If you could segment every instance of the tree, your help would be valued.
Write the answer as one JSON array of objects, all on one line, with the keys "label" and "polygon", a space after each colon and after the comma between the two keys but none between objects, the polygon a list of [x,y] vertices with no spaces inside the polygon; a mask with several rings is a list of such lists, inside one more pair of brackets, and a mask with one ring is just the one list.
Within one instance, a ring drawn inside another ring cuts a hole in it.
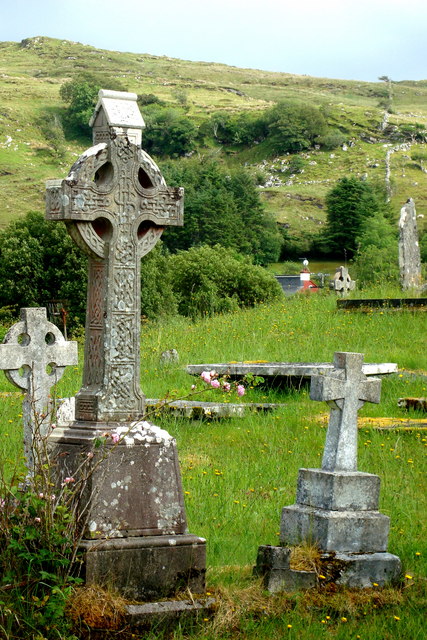
[{"label": "tree", "polygon": [[327,224],[325,236],[329,254],[342,257],[346,251],[347,258],[353,256],[356,251],[358,238],[361,234],[364,221],[381,210],[382,206],[381,200],[371,185],[367,182],[354,177],[343,177],[338,182],[326,196],[327,214]]},{"label": "tree", "polygon": [[173,252],[204,244],[211,246],[218,244],[252,256],[255,263],[262,264],[276,261],[280,253],[282,239],[274,220],[264,212],[257,189],[251,176],[247,171],[241,168],[231,170],[212,159],[193,159],[163,165],[162,170],[169,185],[183,186],[185,190],[185,223],[183,228],[168,228],[163,236],[166,246]]},{"label": "tree", "polygon": [[197,133],[197,127],[189,118],[177,109],[154,106],[151,110],[147,109],[144,113],[146,124],[146,128],[143,132],[143,139],[142,143],[143,147],[148,153],[164,157],[176,157],[183,156],[194,150]]},{"label": "tree", "polygon": [[14,305],[18,307],[45,306],[47,301],[54,299],[68,299],[71,319],[84,324],[86,300],[87,261],[69,236],[64,225],[44,220],[42,213],[30,212],[25,217],[13,222],[0,233],[0,306]]}]

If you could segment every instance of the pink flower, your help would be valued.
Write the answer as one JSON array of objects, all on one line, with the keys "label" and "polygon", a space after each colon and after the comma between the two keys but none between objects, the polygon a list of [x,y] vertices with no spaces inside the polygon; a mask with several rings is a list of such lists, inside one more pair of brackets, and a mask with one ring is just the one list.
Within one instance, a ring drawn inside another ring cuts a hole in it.
[{"label": "pink flower", "polygon": [[38,494],[38,496],[41,500],[42,499],[44,498],[44,492],[43,494],[42,492]]},{"label": "pink flower", "polygon": [[111,432],[111,438],[114,444],[118,443],[120,439],[120,435],[117,433],[113,432],[112,434]]},{"label": "pink flower", "polygon": [[86,454],[86,455],[88,459],[92,459],[94,457],[94,453],[91,451]]},{"label": "pink flower", "polygon": [[196,388],[196,385],[194,384],[192,386],[191,384],[191,389],[193,392]]},{"label": "pink flower", "polygon": [[57,425],[55,423],[51,423],[51,428],[54,429],[55,429]]},{"label": "pink flower", "polygon": [[245,387],[242,385],[238,385],[237,388],[237,394],[239,397],[243,397],[241,396],[245,395]]},{"label": "pink flower", "polygon": [[41,518],[39,517],[35,517],[34,520],[36,523],[40,523],[41,522]]},{"label": "pink flower", "polygon": [[229,392],[231,387],[230,383],[228,382],[224,382],[223,385],[223,389],[225,392]]},{"label": "pink flower", "polygon": [[208,384],[210,384],[211,380],[211,373],[207,372],[208,371],[204,371],[201,373],[201,377],[204,382]]},{"label": "pink flower", "polygon": [[210,384],[211,384],[212,387],[216,389],[220,387],[220,383],[217,379],[213,379]]},{"label": "pink flower", "polygon": [[75,482],[75,479],[72,477],[67,477],[65,478],[64,479],[63,484],[69,484]]}]

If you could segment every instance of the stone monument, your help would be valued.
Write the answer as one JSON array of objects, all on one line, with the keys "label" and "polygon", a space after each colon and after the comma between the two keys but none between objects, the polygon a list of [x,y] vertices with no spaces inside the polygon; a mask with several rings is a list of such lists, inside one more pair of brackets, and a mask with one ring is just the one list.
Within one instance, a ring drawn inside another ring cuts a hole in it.
[{"label": "stone monument", "polygon": [[60,380],[67,365],[78,364],[77,342],[67,342],[56,325],[47,321],[46,308],[22,308],[20,312],[20,321],[11,327],[0,346],[0,369],[4,369],[7,380],[25,392],[23,404],[24,450],[26,464],[30,478],[34,472],[34,449],[41,440],[49,435],[54,404],[50,396],[50,388]]},{"label": "stone monument", "polygon": [[399,264],[401,285],[403,290],[412,289],[420,289],[422,284],[420,251],[418,239],[415,204],[411,197],[401,209],[399,223]]},{"label": "stone monument", "polygon": [[374,583],[381,586],[396,579],[400,573],[401,567],[399,558],[386,552],[389,528],[389,518],[378,512],[380,481],[378,476],[357,471],[357,413],[365,402],[379,403],[381,381],[374,378],[368,379],[362,372],[363,354],[336,352],[334,359],[334,369],[322,375],[312,377],[310,396],[312,400],[325,401],[330,405],[330,417],[321,469],[299,469],[296,504],[284,507],[282,511],[280,539],[282,547],[260,547],[258,564],[263,567],[264,574],[268,576],[268,561],[274,578],[272,582],[276,591],[297,582],[297,572],[290,572],[286,551],[282,548],[307,542],[316,544],[322,553],[321,561],[325,567],[333,566],[334,582],[356,587],[369,587]]},{"label": "stone monument", "polygon": [[[168,433],[143,420],[145,400],[140,388],[140,281],[141,257],[150,251],[159,239],[165,225],[183,225],[183,188],[168,188],[156,164],[140,147],[143,122],[134,94],[101,90],[91,125],[94,133],[94,145],[77,160],[64,180],[47,182],[47,219],[64,221],[71,236],[89,256],[88,295],[83,385],[76,397],[76,419],[72,424],[52,433],[50,442],[58,456],[60,475],[74,477],[86,455],[92,466],[84,482],[81,516],[84,575],[87,583],[107,584],[126,596],[139,600],[166,597],[186,587],[197,593],[204,590],[205,556],[205,541],[187,532],[183,495],[175,441]],[[101,454],[94,447],[102,438],[108,443]]]},{"label": "stone monument", "polygon": [[356,281],[352,280],[346,267],[340,266],[335,273],[333,278],[330,282],[330,289],[343,296],[347,295],[348,292],[355,289]]}]

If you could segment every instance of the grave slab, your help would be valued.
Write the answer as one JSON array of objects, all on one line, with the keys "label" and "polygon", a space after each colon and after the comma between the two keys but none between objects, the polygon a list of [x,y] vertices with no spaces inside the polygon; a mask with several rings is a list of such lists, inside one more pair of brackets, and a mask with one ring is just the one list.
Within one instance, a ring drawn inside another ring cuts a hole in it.
[{"label": "grave slab", "polygon": [[[308,380],[315,375],[323,375],[333,370],[334,365],[330,363],[307,363],[285,362],[247,362],[243,361],[239,362],[200,364],[191,364],[186,366],[186,372],[192,375],[200,375],[204,371],[209,371],[213,370],[220,375],[227,375],[232,379],[241,379],[246,375],[251,373],[257,376],[261,376],[270,383],[275,383],[279,384],[289,381]],[[363,363],[362,371],[364,375],[370,376],[385,375],[398,372],[398,368],[397,363]]]}]

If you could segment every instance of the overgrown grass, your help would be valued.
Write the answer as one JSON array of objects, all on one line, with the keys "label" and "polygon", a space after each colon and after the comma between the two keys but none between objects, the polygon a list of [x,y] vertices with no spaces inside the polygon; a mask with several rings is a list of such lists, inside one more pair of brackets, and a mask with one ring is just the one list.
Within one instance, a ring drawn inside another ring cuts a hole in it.
[{"label": "overgrown grass", "polygon": [[[177,438],[190,532],[208,538],[208,590],[218,597],[218,610],[214,618],[201,619],[194,628],[180,627],[173,632],[157,630],[146,637],[193,638],[305,638],[332,637],[382,640],[386,638],[419,639],[423,638],[427,570],[426,484],[425,480],[427,431],[415,427],[411,430],[376,430],[374,424],[359,431],[359,470],[378,474],[382,481],[380,510],[391,518],[389,550],[402,558],[405,576],[401,589],[360,592],[345,590],[268,597],[250,574],[259,544],[277,544],[281,508],[294,502],[299,467],[319,467],[324,443],[327,405],[309,400],[308,388],[281,390],[260,387],[248,390],[244,401],[274,401],[284,403],[275,413],[223,420],[185,421],[163,414],[154,419]],[[401,372],[383,378],[381,405],[365,405],[361,415],[403,417],[407,414],[396,406],[398,396],[427,396],[426,313],[410,311],[339,312],[334,295],[293,296],[273,305],[193,322],[179,318],[144,325],[142,333],[142,386],[148,397],[187,395],[194,380],[183,370],[187,363],[211,363],[243,360],[332,361],[334,350],[361,351],[369,362],[397,362]],[[6,470],[22,464],[21,399],[3,377],[0,383],[1,395],[0,434],[0,457]],[[78,367],[68,369],[57,391],[59,396],[73,395],[80,386],[82,358]],[[181,363],[162,366],[159,359],[162,350],[177,348]],[[216,390],[204,393],[205,398],[219,399]],[[421,413],[411,412],[411,417],[422,419]]]}]

